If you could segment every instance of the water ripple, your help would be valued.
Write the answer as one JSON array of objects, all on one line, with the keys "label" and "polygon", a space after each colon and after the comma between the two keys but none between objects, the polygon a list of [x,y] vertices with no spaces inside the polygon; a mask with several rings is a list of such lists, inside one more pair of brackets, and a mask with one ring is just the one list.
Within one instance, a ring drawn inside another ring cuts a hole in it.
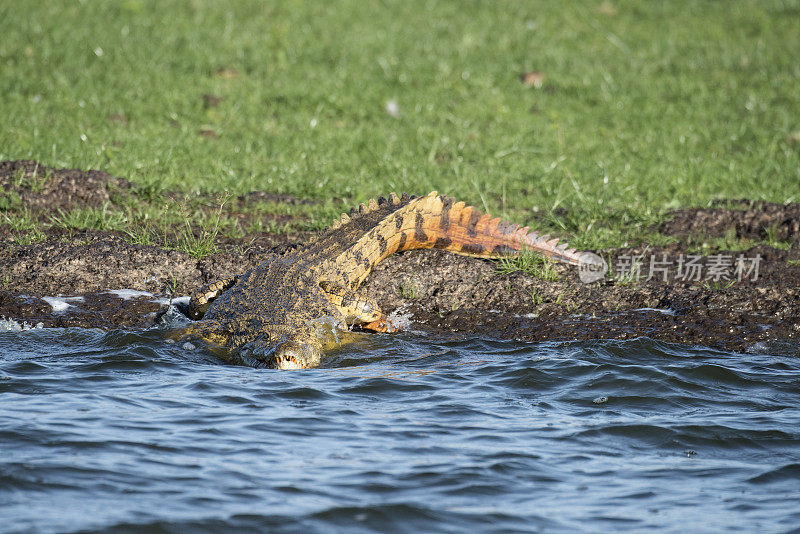
[{"label": "water ripple", "polygon": [[687,524],[704,524],[708,530],[787,530],[800,522],[796,506],[800,459],[800,361],[794,345],[764,345],[757,354],[742,354],[656,342],[648,339],[533,344],[475,338],[439,340],[420,336],[365,336],[338,351],[319,369],[291,373],[223,364],[209,353],[164,342],[158,330],[134,332],[69,329],[0,332],[0,450],[0,531],[218,532],[248,530],[285,532],[328,531],[512,531],[684,530]]}]

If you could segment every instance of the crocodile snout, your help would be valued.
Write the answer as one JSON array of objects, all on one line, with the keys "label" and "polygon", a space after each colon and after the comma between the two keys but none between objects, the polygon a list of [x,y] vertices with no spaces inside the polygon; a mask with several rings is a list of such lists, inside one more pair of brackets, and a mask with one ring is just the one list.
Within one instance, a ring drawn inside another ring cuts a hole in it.
[{"label": "crocodile snout", "polygon": [[302,369],[317,366],[321,358],[321,354],[316,348],[304,343],[300,343],[293,341],[286,341],[278,346],[275,351],[276,368],[281,369]]}]

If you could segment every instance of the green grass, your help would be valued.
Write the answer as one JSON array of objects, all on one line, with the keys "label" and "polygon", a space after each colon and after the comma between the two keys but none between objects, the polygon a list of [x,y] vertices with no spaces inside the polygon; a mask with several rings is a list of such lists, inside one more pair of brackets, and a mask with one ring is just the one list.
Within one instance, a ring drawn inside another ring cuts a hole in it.
[{"label": "green grass", "polygon": [[104,230],[121,230],[128,227],[128,220],[121,212],[108,210],[109,204],[107,201],[102,208],[75,208],[68,211],[58,210],[57,215],[50,215],[50,221],[53,226],[69,229],[81,230],[85,229]]},{"label": "green grass", "polygon": [[512,256],[503,257],[497,260],[497,270],[498,274],[510,274],[516,272],[522,272],[547,281],[558,281],[560,277],[553,266],[552,261],[540,254],[525,250]]},{"label": "green grass", "polygon": [[7,191],[0,185],[0,211],[4,212],[13,211],[17,211],[23,208],[23,202],[17,193],[13,191]]},{"label": "green grass", "polygon": [[770,246],[774,248],[784,250],[788,250],[792,248],[792,243],[787,241],[781,241],[777,238],[778,230],[777,224],[764,229],[765,231],[765,242]]},{"label": "green grass", "polygon": [[216,238],[219,232],[222,211],[226,202],[229,198],[227,194],[219,200],[219,206],[215,214],[215,219],[212,226],[209,222],[200,224],[201,231],[196,236],[190,220],[187,208],[182,209],[185,225],[181,228],[180,237],[176,248],[195,258],[200,259],[212,255],[217,251]]},{"label": "green grass", "polygon": [[[547,228],[570,237],[570,243],[595,248],[648,239],[648,229],[669,208],[704,205],[712,199],[746,197],[780,202],[800,200],[800,145],[790,139],[800,126],[800,0],[705,2],[613,2],[614,9],[598,9],[602,2],[451,2],[431,0],[400,2],[259,2],[18,0],[0,5],[0,159],[32,159],[50,166],[101,169],[136,182],[146,199],[157,202],[164,190],[242,193],[257,189],[315,199],[343,198],[348,204],[393,190],[423,193],[434,188],[514,221]],[[539,70],[547,77],[538,89],[520,83],[521,72]],[[311,209],[317,227],[326,207]],[[397,118],[385,110],[389,101],[400,107]]]},{"label": "green grass", "polygon": [[238,228],[234,219],[223,217],[223,210],[229,198],[226,194],[218,198],[217,205],[212,213],[199,209],[186,198],[180,205],[170,201],[164,205],[162,213],[152,216],[150,212],[138,213],[135,221],[126,227],[113,229],[120,230],[126,235],[129,242],[139,245],[151,245],[184,252],[197,259],[202,259],[216,253],[218,249],[216,241],[224,226],[228,226],[226,236],[236,236]]},{"label": "green grass", "polygon": [[0,224],[9,226],[11,230],[15,242],[22,245],[27,245],[40,242],[44,240],[45,236],[38,221],[33,218],[29,210],[25,208],[11,215],[4,212],[0,212]]},{"label": "green grass", "polygon": [[703,282],[702,287],[709,291],[721,291],[729,288],[733,286],[736,282],[735,280],[728,281],[720,280],[711,282],[707,280]]},{"label": "green grass", "polygon": [[415,299],[419,297],[419,293],[416,285],[412,282],[405,282],[401,283],[399,287],[402,298],[407,299]]},{"label": "green grass", "polygon": [[50,177],[44,169],[40,169],[38,165],[36,165],[31,175],[27,177],[25,172],[21,170],[15,175],[11,181],[11,185],[18,187],[24,187],[29,189],[35,193],[41,191]]}]

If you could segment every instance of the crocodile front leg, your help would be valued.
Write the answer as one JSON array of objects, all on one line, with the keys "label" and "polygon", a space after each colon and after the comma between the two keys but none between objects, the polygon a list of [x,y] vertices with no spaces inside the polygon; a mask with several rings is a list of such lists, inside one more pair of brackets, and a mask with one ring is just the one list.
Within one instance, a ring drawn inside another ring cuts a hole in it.
[{"label": "crocodile front leg", "polygon": [[188,308],[188,316],[195,320],[200,319],[204,316],[212,301],[218,297],[223,292],[227,290],[235,284],[240,277],[236,275],[203,286],[191,296]]},{"label": "crocodile front leg", "polygon": [[372,299],[364,296],[336,282],[324,280],[318,284],[326,297],[343,315],[347,324],[359,324],[362,328],[378,332],[396,332],[400,330],[379,308],[376,302]]}]

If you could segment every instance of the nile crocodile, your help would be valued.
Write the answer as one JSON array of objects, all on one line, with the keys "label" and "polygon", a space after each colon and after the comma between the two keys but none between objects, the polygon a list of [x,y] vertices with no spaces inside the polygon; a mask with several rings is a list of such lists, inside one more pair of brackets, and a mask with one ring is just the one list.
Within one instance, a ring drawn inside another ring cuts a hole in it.
[{"label": "nile crocodile", "polygon": [[303,368],[318,365],[325,344],[323,323],[342,330],[357,323],[364,329],[381,332],[390,332],[398,330],[372,298],[358,293],[357,289],[377,263],[393,253],[406,250],[440,248],[464,255],[486,258],[497,257],[526,249],[537,251],[552,259],[573,264],[581,264],[580,254],[546,235],[541,236],[525,227],[511,225],[434,192],[422,197],[391,194],[388,199],[382,197],[353,209],[308,243],[273,260],[267,261],[246,273],[204,286],[191,297],[188,314],[197,321],[179,334],[195,336],[229,354],[237,354],[250,364],[283,368]]}]

